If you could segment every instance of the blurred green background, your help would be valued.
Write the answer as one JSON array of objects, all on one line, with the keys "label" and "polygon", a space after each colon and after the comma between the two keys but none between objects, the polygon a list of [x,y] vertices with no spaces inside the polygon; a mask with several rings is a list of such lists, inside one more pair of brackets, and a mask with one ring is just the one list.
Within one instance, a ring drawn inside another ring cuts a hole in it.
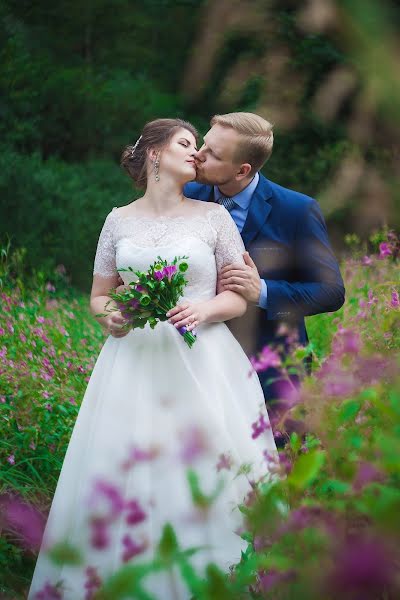
[{"label": "blurred green background", "polygon": [[136,140],[145,122],[158,117],[183,117],[193,122],[204,135],[212,114],[237,110],[255,111],[275,124],[275,144],[272,157],[263,170],[267,178],[316,197],[322,206],[336,251],[343,251],[345,234],[354,233],[366,241],[374,230],[399,226],[400,98],[400,2],[355,0],[260,1],[256,0],[141,0],[36,1],[2,0],[0,4],[1,69],[0,74],[0,239],[25,248],[29,267],[51,268],[62,263],[70,275],[71,284],[88,291],[97,240],[104,218],[112,207],[127,204],[138,194],[118,165],[123,146]]}]

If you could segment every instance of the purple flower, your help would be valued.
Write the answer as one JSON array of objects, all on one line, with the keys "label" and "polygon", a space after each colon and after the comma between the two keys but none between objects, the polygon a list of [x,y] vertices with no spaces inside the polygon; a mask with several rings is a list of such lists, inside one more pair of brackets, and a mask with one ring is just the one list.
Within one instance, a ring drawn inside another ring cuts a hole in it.
[{"label": "purple flower", "polygon": [[123,562],[127,562],[134,557],[144,552],[148,546],[148,543],[144,540],[138,543],[133,540],[129,534],[127,534],[122,538],[122,542],[124,547],[124,551],[122,557]]},{"label": "purple flower", "polygon": [[361,339],[359,333],[351,329],[341,327],[337,332],[334,337],[333,341],[332,346],[333,353],[338,355],[347,354],[353,354],[357,355],[361,349]]},{"label": "purple flower", "polygon": [[2,507],[4,511],[6,526],[18,533],[22,540],[25,547],[35,550],[39,548],[42,540],[45,522],[43,515],[37,509],[21,500],[17,497],[8,497]]},{"label": "purple flower", "polygon": [[154,276],[156,280],[161,281],[164,277],[164,270],[160,271],[154,271]]},{"label": "purple flower", "polygon": [[111,517],[118,516],[123,510],[125,506],[124,500],[118,488],[112,484],[106,481],[98,480],[94,487],[94,493],[97,497],[102,496],[108,500],[111,512]]},{"label": "purple flower", "polygon": [[135,309],[139,307],[140,305],[139,301],[136,299],[134,298],[130,300],[129,305]]},{"label": "purple flower", "polygon": [[7,457],[7,461],[12,465],[16,464],[15,463],[15,458],[14,454],[12,454]]},{"label": "purple flower", "polygon": [[101,550],[109,546],[110,540],[108,530],[108,521],[105,519],[97,517],[93,517],[90,521],[91,535],[90,542],[93,547],[99,550]]},{"label": "purple flower", "polygon": [[268,592],[272,588],[278,584],[292,581],[296,578],[296,574],[295,570],[291,569],[284,571],[278,571],[272,568],[268,573],[259,575],[259,579],[261,586],[262,592]]},{"label": "purple flower", "polygon": [[373,465],[367,462],[361,462],[358,467],[358,470],[355,477],[353,481],[353,490],[357,492],[360,491],[367,485],[374,482],[382,482],[384,479],[384,474],[380,471]]},{"label": "purple flower", "polygon": [[265,431],[271,429],[270,423],[265,420],[265,416],[264,414],[260,414],[259,418],[256,422],[252,423],[252,439],[255,439]]},{"label": "purple flower", "polygon": [[58,587],[47,582],[40,591],[35,594],[34,600],[62,600],[63,596],[62,590]]},{"label": "purple flower", "polygon": [[102,584],[102,580],[99,576],[97,569],[90,566],[86,568],[85,573],[87,580],[85,581],[84,588],[86,589],[85,600],[91,600],[95,592],[100,588]]},{"label": "purple flower", "polygon": [[354,539],[338,550],[334,563],[334,567],[328,583],[331,592],[336,597],[356,598],[364,600],[373,599],[381,595],[383,590],[386,590],[388,597],[392,597],[390,591],[395,579],[395,572],[394,560],[386,546],[378,539]]},{"label": "purple flower", "polygon": [[393,308],[399,308],[400,306],[400,302],[399,293],[396,291],[392,291],[392,293],[390,305]]},{"label": "purple flower", "polygon": [[371,265],[373,261],[372,260],[369,256],[364,256],[362,259],[362,265],[367,266]]},{"label": "purple flower", "polygon": [[250,361],[253,367],[257,372],[266,370],[271,367],[278,367],[281,365],[281,361],[280,356],[267,345],[266,345],[258,355],[257,358],[251,357]]},{"label": "purple flower", "polygon": [[166,276],[170,281],[176,272],[177,270],[176,265],[169,265],[163,268],[163,275]]},{"label": "purple flower", "polygon": [[136,464],[140,462],[152,460],[159,455],[159,449],[155,447],[145,450],[135,446],[129,449],[128,459],[124,461],[121,465],[121,469],[124,471],[128,470]]},{"label": "purple flower", "polygon": [[183,441],[181,451],[180,453],[181,459],[184,463],[189,464],[191,463],[202,454],[204,453],[208,446],[207,441],[206,435],[202,430],[195,426],[193,426],[185,431],[183,435]]},{"label": "purple flower", "polygon": [[219,455],[219,459],[217,464],[216,467],[217,472],[219,472],[222,470],[230,470],[232,466],[233,462],[231,457],[228,455],[222,453],[222,454]]},{"label": "purple flower", "polygon": [[134,499],[127,502],[126,505],[128,512],[126,516],[126,520],[127,524],[131,525],[135,525],[145,520],[147,516],[143,509],[141,507],[137,500]]},{"label": "purple flower", "polygon": [[390,244],[389,244],[386,242],[381,242],[379,246],[379,252],[380,250],[379,258],[383,259],[384,258],[387,256],[393,255],[392,254],[392,250]]}]

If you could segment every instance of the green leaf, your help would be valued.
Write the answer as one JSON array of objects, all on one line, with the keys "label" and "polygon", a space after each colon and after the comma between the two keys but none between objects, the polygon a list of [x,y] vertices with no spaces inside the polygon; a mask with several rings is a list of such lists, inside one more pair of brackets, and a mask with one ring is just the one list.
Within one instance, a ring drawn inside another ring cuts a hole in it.
[{"label": "green leaf", "polygon": [[356,416],[360,409],[361,405],[360,401],[351,399],[347,401],[343,402],[338,417],[339,423],[343,423],[347,421],[351,420]]},{"label": "green leaf", "polygon": [[176,553],[179,549],[177,538],[174,529],[170,523],[166,523],[164,526],[158,548],[158,551],[161,557],[165,560],[171,560]]},{"label": "green leaf", "polygon": [[57,565],[61,565],[65,564],[70,565],[78,565],[83,564],[83,558],[80,550],[73,546],[67,542],[60,542],[54,546],[49,550],[48,555],[51,561]]},{"label": "green leaf", "polygon": [[288,478],[288,483],[299,490],[303,490],[315,479],[319,472],[325,461],[325,452],[320,450],[314,450],[300,456],[295,463],[293,469]]}]

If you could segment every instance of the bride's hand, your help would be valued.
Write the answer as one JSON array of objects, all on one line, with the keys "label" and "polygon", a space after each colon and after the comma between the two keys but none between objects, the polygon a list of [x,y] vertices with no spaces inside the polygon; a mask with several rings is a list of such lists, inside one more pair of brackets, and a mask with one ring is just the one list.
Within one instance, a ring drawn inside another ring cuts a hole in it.
[{"label": "bride's hand", "polygon": [[110,314],[105,318],[104,323],[105,328],[110,335],[116,338],[121,338],[125,336],[129,333],[130,329],[129,328],[125,329],[120,328],[126,323],[126,319],[124,319],[119,311],[115,311]]},{"label": "bride's hand", "polygon": [[172,324],[178,329],[181,327],[186,326],[188,331],[192,330],[200,324],[206,321],[207,315],[205,307],[205,303],[198,303],[182,302],[172,309],[166,314],[168,318],[168,322]]}]

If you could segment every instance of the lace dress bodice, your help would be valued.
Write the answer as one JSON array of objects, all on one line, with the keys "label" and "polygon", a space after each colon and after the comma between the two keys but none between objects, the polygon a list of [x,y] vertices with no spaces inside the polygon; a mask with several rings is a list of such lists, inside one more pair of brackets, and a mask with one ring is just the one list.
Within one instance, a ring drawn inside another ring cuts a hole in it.
[{"label": "lace dress bodice", "polygon": [[[229,213],[222,205],[210,204],[201,214],[193,212],[193,216],[166,217],[162,216],[154,218],[138,215],[122,216],[116,207],[108,214],[100,234],[94,264],[93,273],[104,277],[114,276],[119,268],[131,267],[135,270],[145,270],[159,257],[171,261],[176,256],[187,256],[189,267],[186,273],[187,284],[184,298],[192,300],[205,300],[215,296],[218,273],[224,265],[235,262],[243,263],[244,245],[235,223]],[[126,284],[135,279],[131,272],[120,272],[122,278]]]}]

